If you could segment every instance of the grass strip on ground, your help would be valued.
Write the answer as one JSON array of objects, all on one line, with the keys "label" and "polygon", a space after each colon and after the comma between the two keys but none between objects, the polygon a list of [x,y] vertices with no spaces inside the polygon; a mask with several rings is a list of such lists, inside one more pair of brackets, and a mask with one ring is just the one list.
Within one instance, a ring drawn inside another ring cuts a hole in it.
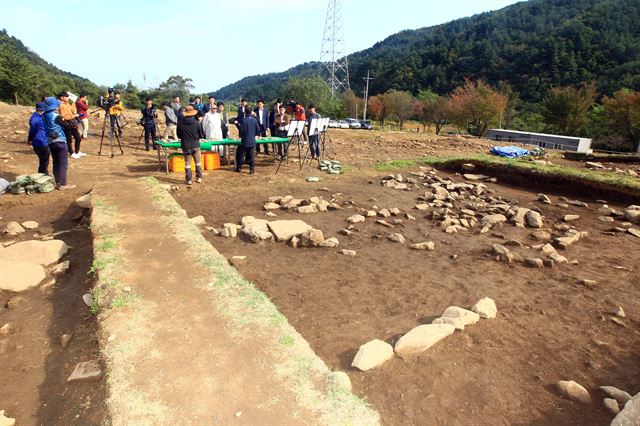
[{"label": "grass strip on ground", "polygon": [[379,171],[390,171],[422,166],[445,167],[466,162],[487,167],[511,167],[517,169],[571,180],[584,181],[611,186],[621,189],[636,192],[640,191],[640,179],[635,177],[613,172],[578,168],[556,165],[546,165],[530,161],[526,158],[512,159],[484,154],[467,154],[461,155],[434,157],[420,157],[412,159],[393,160],[388,162],[379,163],[374,167]]}]

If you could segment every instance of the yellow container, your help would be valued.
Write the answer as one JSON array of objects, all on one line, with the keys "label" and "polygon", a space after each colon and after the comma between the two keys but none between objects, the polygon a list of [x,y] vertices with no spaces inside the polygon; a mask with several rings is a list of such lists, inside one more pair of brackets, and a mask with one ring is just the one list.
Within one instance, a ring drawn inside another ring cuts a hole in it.
[{"label": "yellow container", "polygon": [[[169,158],[169,168],[171,172],[177,173],[181,172],[185,172],[185,163],[184,158],[182,154],[172,154]],[[192,170],[195,170],[195,163],[192,156],[191,161]]]},{"label": "yellow container", "polygon": [[202,153],[202,161],[204,170],[217,170],[221,168],[220,161],[220,157],[219,153],[207,152]]}]

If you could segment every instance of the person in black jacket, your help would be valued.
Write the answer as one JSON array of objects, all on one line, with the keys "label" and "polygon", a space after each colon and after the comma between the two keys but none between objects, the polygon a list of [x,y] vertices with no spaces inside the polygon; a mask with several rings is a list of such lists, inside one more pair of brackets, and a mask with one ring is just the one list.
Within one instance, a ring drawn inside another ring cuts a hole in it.
[{"label": "person in black jacket", "polygon": [[250,170],[250,174],[255,174],[255,158],[256,136],[260,134],[260,127],[257,119],[252,115],[250,106],[247,105],[244,110],[244,119],[243,119],[240,127],[241,143],[236,152],[236,162],[234,172],[240,172],[242,164],[244,163],[246,156],[248,159]]},{"label": "person in black jacket", "polygon": [[156,137],[156,126],[158,115],[154,105],[153,104],[153,99],[150,97],[146,97],[146,105],[141,110],[142,115],[141,122],[144,128],[145,142],[145,147],[146,151],[150,151],[150,145],[149,140],[151,139],[154,149],[158,149],[155,143]]},{"label": "person in black jacket", "polygon": [[201,155],[199,139],[203,136],[200,123],[196,117],[198,112],[192,105],[188,105],[182,112],[182,117],[178,123],[177,133],[181,141],[181,146],[185,161],[185,177],[187,185],[192,185],[192,180],[191,159],[194,158],[196,169],[196,183],[201,183],[203,174],[201,164]]}]

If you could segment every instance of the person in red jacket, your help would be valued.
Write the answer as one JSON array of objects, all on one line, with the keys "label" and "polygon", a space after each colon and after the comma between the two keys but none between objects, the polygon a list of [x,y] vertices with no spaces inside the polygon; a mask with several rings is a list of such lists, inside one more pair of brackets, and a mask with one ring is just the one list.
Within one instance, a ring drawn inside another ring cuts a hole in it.
[{"label": "person in red jacket", "polygon": [[88,135],[89,124],[88,113],[89,106],[87,100],[87,95],[82,92],[76,102],[76,109],[80,119],[82,123],[82,131],[81,135],[82,139],[86,139]]}]

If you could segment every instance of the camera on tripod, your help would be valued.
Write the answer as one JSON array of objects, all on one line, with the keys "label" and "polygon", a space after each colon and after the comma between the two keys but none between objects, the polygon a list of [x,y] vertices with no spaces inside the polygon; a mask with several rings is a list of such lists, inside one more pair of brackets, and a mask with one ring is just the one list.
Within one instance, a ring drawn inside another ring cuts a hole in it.
[{"label": "camera on tripod", "polygon": [[96,101],[96,105],[109,113],[110,108],[118,104],[119,100],[115,98],[115,88],[108,88],[108,97],[100,96]]}]

